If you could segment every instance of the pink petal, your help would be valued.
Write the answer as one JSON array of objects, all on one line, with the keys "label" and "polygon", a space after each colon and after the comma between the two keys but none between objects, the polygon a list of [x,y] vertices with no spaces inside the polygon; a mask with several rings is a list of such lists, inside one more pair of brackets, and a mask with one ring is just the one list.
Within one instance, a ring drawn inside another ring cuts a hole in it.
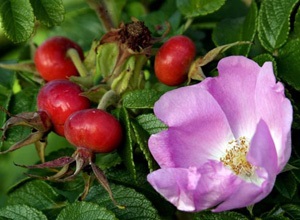
[{"label": "pink petal", "polygon": [[169,126],[168,130],[151,136],[149,140],[149,147],[152,154],[161,167],[187,167],[194,166],[198,167],[209,159],[217,159],[224,154],[228,141],[234,139],[225,115],[218,104],[214,99],[207,91],[202,89],[198,86],[189,86],[171,91],[163,95],[155,105],[154,109],[156,116]]},{"label": "pink petal", "polygon": [[177,207],[177,209],[184,211],[199,211],[207,209],[217,205],[228,197],[235,189],[231,185],[236,181],[236,176],[232,175],[232,172],[224,167],[221,163],[210,161],[198,170],[194,167],[186,168],[168,168],[155,171],[149,174],[147,178],[150,183],[160,194]]},{"label": "pink petal", "polygon": [[167,168],[165,169],[160,169],[151,173],[147,177],[147,179],[153,187],[159,193],[170,202],[175,205],[178,209],[186,211],[195,211],[194,196],[195,185],[197,184],[201,175],[196,173],[193,169],[177,168]]},{"label": "pink petal", "polygon": [[247,160],[253,165],[257,167],[263,167],[273,179],[277,174],[278,165],[277,160],[278,160],[277,155],[276,149],[269,129],[266,123],[262,120],[258,123],[257,127],[256,132],[253,137],[250,144],[250,148],[248,153],[247,156]]},{"label": "pink petal", "polygon": [[243,56],[232,56],[221,59],[218,65],[219,76],[214,78],[208,78],[201,83],[201,86],[209,91],[217,101],[226,115],[232,130],[236,138],[247,135],[248,136],[252,136],[255,130],[257,121],[254,94],[257,79],[260,68],[257,63]]},{"label": "pink petal", "polygon": [[273,72],[272,63],[269,62],[264,64],[259,74],[257,82],[256,94],[256,100],[257,112],[260,117],[266,122],[270,129],[273,140],[274,140],[279,162],[277,172],[281,171],[287,162],[291,154],[291,138],[290,134],[291,126],[293,118],[293,113],[292,106],[289,100],[285,98],[283,85],[280,83],[276,84],[276,80]]},{"label": "pink petal", "polygon": [[219,204],[216,208],[211,211],[215,212],[219,212],[229,210],[246,207],[251,205],[259,201],[268,195],[271,191],[274,185],[275,180],[270,180],[272,181],[265,181],[260,188],[259,186],[258,186],[252,183],[251,183],[244,181],[240,182],[236,187],[235,185],[235,189],[230,196],[223,203]]}]

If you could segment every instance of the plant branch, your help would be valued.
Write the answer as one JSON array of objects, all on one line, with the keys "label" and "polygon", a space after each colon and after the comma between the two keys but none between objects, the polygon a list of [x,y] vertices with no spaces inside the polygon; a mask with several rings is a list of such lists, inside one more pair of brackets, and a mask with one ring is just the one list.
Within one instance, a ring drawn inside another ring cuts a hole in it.
[{"label": "plant branch", "polygon": [[104,27],[107,33],[110,29],[114,27],[114,24],[111,16],[108,11],[107,4],[106,6],[105,0],[87,0],[87,2],[92,9],[95,10],[96,13],[101,22]]}]

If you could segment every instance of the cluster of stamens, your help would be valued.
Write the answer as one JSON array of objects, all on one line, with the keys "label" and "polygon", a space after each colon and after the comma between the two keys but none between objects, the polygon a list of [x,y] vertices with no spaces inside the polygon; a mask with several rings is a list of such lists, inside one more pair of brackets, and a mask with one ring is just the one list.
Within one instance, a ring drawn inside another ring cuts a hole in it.
[{"label": "cluster of stamens", "polygon": [[226,150],[226,154],[224,157],[220,158],[220,161],[226,166],[230,167],[235,174],[238,175],[250,177],[254,174],[255,167],[248,162],[246,156],[248,152],[249,148],[249,143],[246,138],[247,137],[241,137],[237,140],[233,140],[228,143],[228,149]]}]

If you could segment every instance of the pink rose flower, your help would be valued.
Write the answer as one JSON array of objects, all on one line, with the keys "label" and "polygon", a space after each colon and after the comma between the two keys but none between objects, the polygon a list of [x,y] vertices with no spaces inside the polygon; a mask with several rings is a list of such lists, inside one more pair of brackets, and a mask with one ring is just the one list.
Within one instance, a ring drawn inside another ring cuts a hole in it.
[{"label": "pink rose flower", "polygon": [[290,158],[291,150],[291,127],[293,114],[291,104],[284,94],[284,87],[280,82],[276,82],[271,62],[267,62],[261,67],[253,61],[243,56],[231,56],[221,60],[218,65],[219,76],[207,78],[199,84],[184,87],[165,93],[156,103],[154,109],[155,115],[168,126],[167,130],[152,135],[149,140],[149,149],[161,168],[149,174],[147,178],[153,188],[180,210],[194,212],[209,209],[216,212],[245,207],[257,203],[270,193],[274,185],[276,177],[282,170]]}]

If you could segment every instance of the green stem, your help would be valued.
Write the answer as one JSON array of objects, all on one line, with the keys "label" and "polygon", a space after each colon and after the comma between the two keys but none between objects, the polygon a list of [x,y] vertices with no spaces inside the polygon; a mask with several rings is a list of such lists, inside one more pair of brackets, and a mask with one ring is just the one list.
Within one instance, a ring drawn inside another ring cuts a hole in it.
[{"label": "green stem", "polygon": [[144,74],[142,70],[144,66],[148,59],[147,57],[143,55],[140,55],[135,57],[136,60],[134,70],[134,75],[132,76],[131,85],[132,87],[133,85],[133,89],[140,89],[142,84],[143,84],[144,78]]},{"label": "green stem", "polygon": [[36,70],[34,62],[30,61],[23,61],[25,62],[17,63],[0,63],[0,68],[2,68],[10,70],[20,71],[24,72],[24,71],[36,74],[36,75],[38,74]]},{"label": "green stem", "polygon": [[191,24],[192,24],[193,20],[192,18],[188,18],[184,26],[184,32],[188,29]]},{"label": "green stem", "polygon": [[74,64],[79,73],[80,76],[85,77],[88,75],[88,72],[81,59],[76,49],[72,48],[69,48],[67,52],[67,56],[70,57],[70,58]]},{"label": "green stem", "polygon": [[99,109],[106,110],[106,108],[110,105],[115,103],[117,99],[117,95],[115,91],[114,90],[110,90],[106,92],[102,97],[99,103],[97,108]]},{"label": "green stem", "polygon": [[110,14],[108,13],[109,11],[105,0],[87,0],[87,2],[93,10],[95,10],[96,13],[99,19],[103,25],[104,29],[105,27],[106,31],[108,31],[112,28],[114,27],[113,19],[112,18]]}]

